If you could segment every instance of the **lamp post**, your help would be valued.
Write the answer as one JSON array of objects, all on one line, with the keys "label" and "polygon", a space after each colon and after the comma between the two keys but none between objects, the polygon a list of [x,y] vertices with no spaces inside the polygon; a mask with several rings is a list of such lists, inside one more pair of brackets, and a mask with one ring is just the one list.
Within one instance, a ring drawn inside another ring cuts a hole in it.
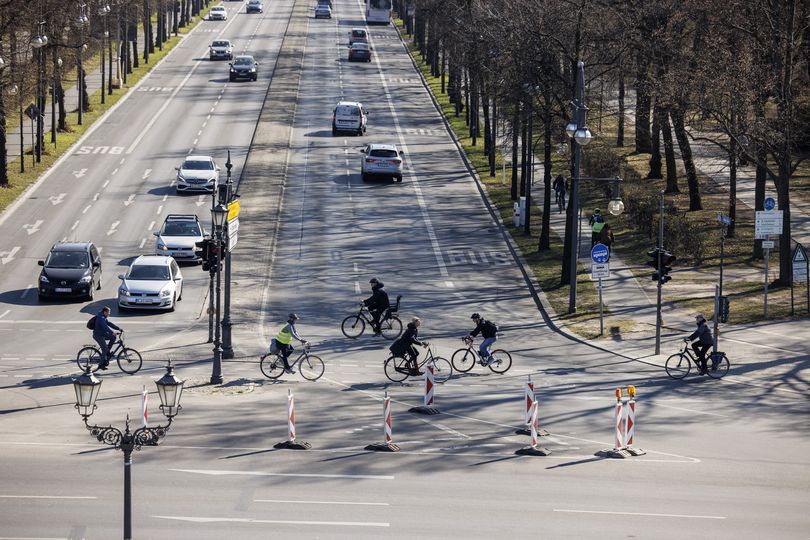
[{"label": "lamp post", "polygon": [[213,354],[213,366],[210,384],[220,384],[223,382],[222,371],[222,357],[220,315],[221,283],[221,269],[220,265],[223,240],[223,229],[228,213],[228,209],[226,205],[218,202],[212,210],[212,219],[214,227],[215,253],[214,260],[216,275],[216,295],[215,318],[215,332]]},{"label": "lamp post", "polygon": [[23,126],[23,94],[20,90],[17,84],[11,84],[6,91],[7,94],[12,96],[17,95],[19,99],[17,99],[20,129],[19,133],[20,147],[20,173],[25,173],[24,144],[24,138],[22,126]]},{"label": "lamp post", "polygon": [[84,101],[85,75],[83,64],[83,55],[86,45],[84,42],[84,26],[89,20],[85,13],[87,8],[86,4],[79,5],[80,11],[77,21],[79,28],[80,42],[78,48],[79,55],[78,60],[78,116],[77,121],[78,125],[82,125],[84,109],[86,105]]},{"label": "lamp post", "polygon": [[34,142],[35,148],[34,153],[36,162],[41,162],[41,158],[43,147],[43,137],[44,133],[43,114],[45,98],[44,96],[43,83],[44,76],[43,72],[44,64],[44,48],[48,43],[48,37],[44,33],[43,28],[46,23],[44,20],[38,23],[39,27],[38,35],[34,36],[30,42],[31,46],[37,51],[37,69],[36,100],[36,134]]},{"label": "lamp post", "polygon": [[102,44],[100,54],[101,95],[101,104],[106,104],[105,79],[105,58],[106,42],[109,38],[108,23],[108,17],[107,17],[111,10],[110,6],[104,3],[98,10],[98,14],[104,19],[104,29],[102,33]]},{"label": "lamp post", "polygon": [[160,409],[169,421],[165,426],[142,427],[132,432],[129,425],[130,421],[127,415],[124,432],[112,426],[89,425],[88,419],[97,407],[96,403],[102,381],[96,378],[89,368],[79,377],[73,380],[76,397],[75,408],[82,417],[86,427],[98,441],[121,450],[124,454],[124,540],[132,539],[131,492],[131,457],[133,450],[139,450],[144,446],[157,446],[160,440],[167,434],[173,419],[181,410],[180,401],[184,382],[176,377],[170,361],[166,373],[156,384],[161,404]]},{"label": "lamp post", "polygon": [[[55,145],[57,141],[57,136],[56,105],[57,83],[57,78],[60,73],[63,62],[60,56],[55,59],[54,65],[55,69],[52,75],[52,88],[51,111],[51,143]],[[54,51],[54,56],[56,56],[56,51]]]},{"label": "lamp post", "polygon": [[[237,232],[228,230],[228,245],[225,246],[226,251],[225,256],[225,275],[224,298],[224,305],[222,323],[222,338],[223,358],[228,359],[234,358],[234,353],[232,345],[232,323],[230,317],[230,309],[231,263],[230,234]],[[233,186],[231,170],[233,166],[230,157],[230,151],[228,151],[228,158],[226,164],[227,177],[226,184],[226,204],[230,214],[230,204],[233,199]]]}]

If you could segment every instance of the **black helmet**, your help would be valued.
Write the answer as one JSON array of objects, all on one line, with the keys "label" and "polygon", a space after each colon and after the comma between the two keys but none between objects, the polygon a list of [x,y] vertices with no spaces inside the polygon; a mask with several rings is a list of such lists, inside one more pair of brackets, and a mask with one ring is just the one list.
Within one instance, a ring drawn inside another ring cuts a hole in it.
[{"label": "black helmet", "polygon": [[377,278],[373,278],[369,280],[370,285],[371,284],[377,284],[378,282]]},{"label": "black helmet", "polygon": [[471,319],[474,320],[480,319],[481,317],[478,313],[474,313],[471,315]]},{"label": "black helmet", "polygon": [[288,313],[288,321],[295,321],[299,320],[299,316],[298,315],[294,313],[290,313],[289,315]]}]

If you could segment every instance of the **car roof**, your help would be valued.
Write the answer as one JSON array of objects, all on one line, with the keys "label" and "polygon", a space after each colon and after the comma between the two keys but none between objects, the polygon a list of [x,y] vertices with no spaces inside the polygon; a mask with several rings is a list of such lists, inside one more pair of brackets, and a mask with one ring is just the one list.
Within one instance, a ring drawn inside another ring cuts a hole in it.
[{"label": "car roof", "polygon": [[252,55],[239,55],[234,58],[234,60],[245,59],[251,59],[249,60],[255,61]]},{"label": "car roof", "polygon": [[365,35],[366,31],[366,30],[362,28],[353,28],[352,27],[351,32],[364,33]]},{"label": "car roof", "polygon": [[214,6],[210,9],[215,10],[225,10],[225,7],[220,5],[221,6]]},{"label": "car roof", "polygon": [[391,144],[373,143],[369,143],[368,146],[370,150],[380,149],[393,150],[397,150],[396,146]]},{"label": "car roof", "polygon": [[187,155],[184,161],[213,161],[213,158],[211,156],[197,155]]},{"label": "car roof", "polygon": [[53,245],[52,251],[87,251],[92,243],[90,242],[60,242]]},{"label": "car roof", "polygon": [[136,258],[131,264],[131,266],[141,265],[166,266],[170,265],[172,257],[168,256],[156,255],[141,255]]},{"label": "car roof", "polygon": [[350,101],[341,101],[336,104],[336,107],[347,106],[351,106],[362,107],[362,103],[358,102]]},{"label": "car roof", "polygon": [[213,40],[213,43],[225,43],[229,44],[231,43],[230,40],[226,39],[217,39]]},{"label": "car roof", "polygon": [[200,220],[196,214],[168,214],[165,219],[166,222],[171,221],[193,221],[197,222]]}]

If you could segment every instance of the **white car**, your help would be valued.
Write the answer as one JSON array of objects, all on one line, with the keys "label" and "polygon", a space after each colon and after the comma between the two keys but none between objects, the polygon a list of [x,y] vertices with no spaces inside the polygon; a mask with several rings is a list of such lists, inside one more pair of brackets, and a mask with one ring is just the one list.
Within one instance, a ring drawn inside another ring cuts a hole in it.
[{"label": "white car", "polygon": [[367,113],[361,103],[357,102],[342,101],[338,103],[333,111],[332,126],[332,134],[335,135],[341,132],[351,132],[361,137],[366,131],[367,123]]},{"label": "white car", "polygon": [[228,40],[215,40],[209,47],[209,60],[224,59],[233,60],[233,48],[232,43]]},{"label": "white car", "polygon": [[197,216],[193,214],[169,214],[165,219],[164,223],[160,230],[153,233],[156,237],[155,254],[161,256],[172,256],[177,262],[190,261],[195,262],[199,260],[195,254],[196,244],[204,239],[205,232],[201,225]]},{"label": "white car", "polygon": [[209,20],[227,20],[227,12],[224,6],[215,6],[210,9],[209,14]]},{"label": "white car", "polygon": [[402,161],[403,152],[397,150],[396,145],[386,144],[369,144],[361,151],[364,155],[361,161],[361,176],[363,181],[367,181],[371,176],[378,176],[391,177],[398,182],[402,182]]},{"label": "white car", "polygon": [[188,155],[181,166],[176,168],[177,174],[177,182],[176,189],[177,193],[198,191],[207,192],[213,192],[219,180],[219,174],[220,168],[217,166],[212,157],[199,155]]},{"label": "white car", "polygon": [[178,264],[171,256],[138,256],[132,263],[127,272],[118,276],[121,282],[118,292],[118,305],[120,310],[133,309],[157,309],[174,311],[176,302],[182,299],[182,277]]}]

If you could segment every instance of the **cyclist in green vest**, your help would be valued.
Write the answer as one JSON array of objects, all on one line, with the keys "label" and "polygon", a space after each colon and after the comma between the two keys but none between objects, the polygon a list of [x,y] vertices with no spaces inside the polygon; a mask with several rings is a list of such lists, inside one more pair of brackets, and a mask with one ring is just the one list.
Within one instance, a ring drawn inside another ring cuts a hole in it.
[{"label": "cyclist in green vest", "polygon": [[606,225],[600,209],[596,208],[593,213],[589,220],[589,224],[592,230],[592,247],[599,241],[602,230]]},{"label": "cyclist in green vest", "polygon": [[284,370],[288,373],[296,373],[288,364],[288,359],[294,349],[290,342],[294,338],[306,346],[308,342],[299,336],[295,327],[295,322],[300,318],[294,313],[289,313],[287,322],[279,331],[277,336],[272,340],[268,354],[277,352],[282,359],[284,364]]}]

